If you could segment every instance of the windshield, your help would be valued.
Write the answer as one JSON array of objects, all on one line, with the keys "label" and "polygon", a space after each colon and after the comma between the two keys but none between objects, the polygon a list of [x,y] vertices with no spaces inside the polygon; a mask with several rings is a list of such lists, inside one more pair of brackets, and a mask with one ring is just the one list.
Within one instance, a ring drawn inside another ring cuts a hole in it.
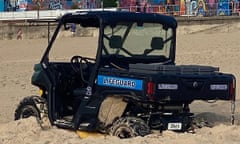
[{"label": "windshield", "polygon": [[105,56],[114,55],[114,57],[119,58],[121,57],[129,60],[129,62],[134,61],[134,63],[147,63],[160,62],[164,62],[170,59],[170,50],[172,46],[174,38],[173,33],[173,28],[165,28],[162,24],[156,23],[146,23],[126,22],[123,23],[118,23],[115,25],[109,25],[104,28],[104,39],[103,37],[104,48],[101,55]]}]

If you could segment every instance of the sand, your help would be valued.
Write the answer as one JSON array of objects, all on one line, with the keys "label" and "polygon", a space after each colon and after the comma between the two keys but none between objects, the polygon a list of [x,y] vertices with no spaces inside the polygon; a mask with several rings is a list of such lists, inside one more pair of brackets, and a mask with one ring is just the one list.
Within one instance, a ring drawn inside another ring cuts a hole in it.
[{"label": "sand", "polygon": [[[206,26],[180,27],[178,31],[177,43],[176,64],[191,64],[208,65],[220,67],[220,71],[227,73],[231,73],[235,75],[237,79],[236,120],[235,126],[230,124],[230,110],[231,104],[227,101],[218,101],[214,103],[209,103],[201,101],[196,101],[191,104],[191,111],[195,113],[197,117],[206,119],[215,126],[212,128],[205,127],[200,129],[196,129],[196,133],[178,133],[170,131],[165,131],[161,134],[157,132],[148,136],[122,140],[115,137],[106,136],[98,137],[89,137],[85,139],[80,139],[75,132],[59,129],[54,127],[48,130],[42,130],[38,125],[35,118],[31,118],[17,121],[13,121],[14,117],[14,112],[18,104],[23,97],[31,95],[38,95],[38,89],[31,85],[31,77],[33,70],[33,65],[39,61],[47,45],[47,39],[0,40],[0,144],[48,144],[60,144],[58,143],[69,144],[79,143],[86,144],[127,144],[125,143],[140,144],[168,143],[175,144],[181,143],[190,144],[200,144],[204,143],[215,144],[224,144],[222,143],[232,144],[240,142],[240,116],[239,105],[240,107],[239,88],[240,70],[238,58],[240,54],[240,42],[239,40],[240,28],[239,24],[213,26],[210,28]],[[69,45],[66,38],[60,41],[62,47]],[[93,43],[90,38],[83,38],[81,43]],[[89,50],[84,50],[83,53],[90,54]]]}]

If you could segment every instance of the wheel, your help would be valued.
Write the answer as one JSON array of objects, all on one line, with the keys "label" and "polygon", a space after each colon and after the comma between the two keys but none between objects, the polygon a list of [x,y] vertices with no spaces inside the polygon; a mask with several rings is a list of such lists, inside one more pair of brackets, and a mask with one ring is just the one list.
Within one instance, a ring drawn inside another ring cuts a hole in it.
[{"label": "wheel", "polygon": [[86,83],[88,84],[89,82],[88,83],[88,78],[84,77],[87,76],[88,76],[90,71],[90,69],[92,62],[95,62],[95,59],[84,57],[76,55],[77,56],[73,56],[71,59],[71,64],[72,68],[76,74],[80,75],[82,80]]},{"label": "wheel", "polygon": [[31,116],[33,116],[39,119],[40,119],[40,111],[37,107],[35,101],[36,96],[31,96],[29,97],[25,97],[19,104],[15,111],[15,120],[17,120],[27,118]]},{"label": "wheel", "polygon": [[[75,55],[77,56],[73,56],[71,59],[71,63],[73,70],[77,73],[82,73],[83,69],[85,69],[89,66],[87,66],[89,62],[88,62],[87,58],[85,58],[81,56]],[[86,65],[83,65],[84,62]]]},{"label": "wheel", "polygon": [[149,127],[142,119],[134,117],[123,117],[115,121],[110,129],[109,134],[112,136],[116,136],[120,138],[130,138],[138,136],[143,136],[147,135],[151,133],[151,131]]},{"label": "wheel", "polygon": [[36,117],[37,121],[42,129],[47,129],[51,127],[51,124],[48,118],[46,102],[45,99],[39,96],[28,96],[30,97],[25,97],[19,104],[15,111],[15,118],[13,119],[17,120],[27,118],[31,116]]}]

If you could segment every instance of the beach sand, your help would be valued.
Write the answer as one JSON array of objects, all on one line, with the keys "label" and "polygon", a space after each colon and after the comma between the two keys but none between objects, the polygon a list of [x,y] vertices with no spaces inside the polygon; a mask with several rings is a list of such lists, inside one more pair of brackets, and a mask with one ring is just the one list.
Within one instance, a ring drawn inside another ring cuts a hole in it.
[{"label": "beach sand", "polygon": [[[201,101],[194,101],[191,105],[191,111],[195,113],[196,117],[203,118],[214,124],[214,128],[209,128],[205,127],[200,129],[196,129],[196,133],[178,133],[170,131],[164,131],[161,135],[159,132],[143,137],[138,137],[130,139],[121,140],[115,137],[106,136],[98,137],[89,137],[85,139],[80,139],[75,132],[59,129],[54,127],[48,130],[41,130],[36,121],[35,118],[31,118],[22,120],[14,121],[14,112],[18,104],[24,97],[32,95],[38,95],[38,89],[31,85],[31,79],[34,64],[38,63],[47,45],[47,39],[35,39],[13,40],[0,40],[0,144],[34,144],[60,144],[58,143],[67,144],[79,143],[86,144],[127,144],[125,143],[140,144],[168,143],[175,144],[183,143],[188,144],[200,144],[205,143],[220,144],[227,143],[229,144],[240,143],[240,113],[239,109],[240,103],[239,92],[240,66],[239,68],[240,42],[239,38],[240,30],[239,24],[233,24],[231,27],[227,26],[208,28],[200,25],[193,28],[185,27],[179,27],[177,40],[176,63],[178,65],[196,64],[199,65],[207,65],[219,67],[221,72],[234,74],[237,80],[236,115],[235,125],[231,125],[230,121],[231,111],[231,103],[228,101],[218,101],[214,103],[209,103]],[[60,42],[59,46],[63,48],[70,44],[63,38]],[[82,43],[93,43],[90,37],[82,39],[76,39],[77,41],[82,40]],[[91,55],[89,49],[82,52]]]}]

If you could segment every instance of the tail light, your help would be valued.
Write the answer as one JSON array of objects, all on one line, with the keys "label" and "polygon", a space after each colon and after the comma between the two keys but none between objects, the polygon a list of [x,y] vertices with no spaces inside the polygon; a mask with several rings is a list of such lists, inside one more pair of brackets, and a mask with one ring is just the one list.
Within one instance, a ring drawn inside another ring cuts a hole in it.
[{"label": "tail light", "polygon": [[235,119],[235,101],[236,87],[236,80],[235,77],[230,85],[230,91],[229,89],[230,94],[231,106],[231,123],[233,126]]},{"label": "tail light", "polygon": [[231,84],[230,82],[230,91],[229,89],[230,95],[230,100],[235,100],[236,86],[236,82],[234,78]]},{"label": "tail light", "polygon": [[150,100],[153,100],[154,88],[154,84],[155,86],[154,82],[148,82],[147,85],[147,95],[148,95]]}]

